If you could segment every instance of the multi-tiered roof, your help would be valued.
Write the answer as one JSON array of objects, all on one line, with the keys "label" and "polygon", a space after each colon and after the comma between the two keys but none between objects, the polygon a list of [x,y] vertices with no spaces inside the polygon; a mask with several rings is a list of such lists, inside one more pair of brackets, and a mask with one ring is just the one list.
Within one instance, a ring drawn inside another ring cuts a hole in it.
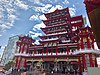
[{"label": "multi-tiered roof", "polygon": [[[48,20],[43,20],[43,21],[46,26],[45,28],[41,28],[42,30],[46,35],[45,36],[41,36],[39,37],[43,40],[39,41],[41,44],[44,44],[44,47],[56,46],[59,48],[57,49],[60,53],[61,52],[60,49],[60,48],[67,47],[65,46],[70,47],[70,46],[75,47],[73,46],[77,47],[79,46],[78,39],[74,40],[73,40],[76,36],[77,38],[78,33],[76,32],[78,32],[78,28],[82,27],[83,25],[83,21],[82,16],[72,17],[71,19],[68,8],[66,8],[62,10],[58,10],[58,9],[51,13],[49,13],[45,14],[45,15],[47,19]],[[51,44],[56,44],[54,45]]]}]

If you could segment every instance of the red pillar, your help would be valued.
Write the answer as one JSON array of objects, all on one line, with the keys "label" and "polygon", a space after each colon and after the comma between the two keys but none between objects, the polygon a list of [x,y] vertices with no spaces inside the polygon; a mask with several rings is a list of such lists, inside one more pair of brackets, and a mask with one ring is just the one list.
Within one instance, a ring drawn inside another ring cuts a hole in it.
[{"label": "red pillar", "polygon": [[82,54],[82,62],[84,70],[86,70],[86,63],[85,54]]},{"label": "red pillar", "polygon": [[58,53],[58,43],[56,41],[56,56]]},{"label": "red pillar", "polygon": [[[21,43],[20,46],[20,48],[19,53],[23,53],[24,51],[24,47],[25,45]],[[22,60],[22,57],[20,57],[18,61],[18,63],[17,68],[20,69],[20,65]]]},{"label": "red pillar", "polygon": [[90,66],[90,67],[94,67],[93,59],[92,58],[92,54],[89,54]]},{"label": "red pillar", "polygon": [[20,59],[18,63],[18,69],[20,69],[20,66],[22,61],[22,57],[20,57]]},{"label": "red pillar", "polygon": [[92,47],[94,50],[94,38],[92,38]]},{"label": "red pillar", "polygon": [[91,38],[87,37],[87,47],[90,49],[91,48],[90,43],[90,39]]},{"label": "red pillar", "polygon": [[81,40],[81,49],[84,49],[84,45],[83,38],[82,36],[80,42]]},{"label": "red pillar", "polygon": [[70,51],[67,45],[66,49],[67,55],[69,55],[69,51]]},{"label": "red pillar", "polygon": [[24,61],[24,69],[26,66],[26,58]]},{"label": "red pillar", "polygon": [[15,67],[17,67],[18,63],[18,57],[14,57],[16,58],[16,62]]},{"label": "red pillar", "polygon": [[22,49],[22,54],[24,51],[25,44],[23,44],[22,47],[21,51]]}]

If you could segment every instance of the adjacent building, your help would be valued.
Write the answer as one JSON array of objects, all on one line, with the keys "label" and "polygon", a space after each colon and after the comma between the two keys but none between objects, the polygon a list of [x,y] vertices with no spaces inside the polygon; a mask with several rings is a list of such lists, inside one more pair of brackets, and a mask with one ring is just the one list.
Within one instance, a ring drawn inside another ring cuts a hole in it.
[{"label": "adjacent building", "polygon": [[19,39],[19,37],[17,36],[12,36],[14,37],[10,37],[8,41],[8,43],[4,50],[1,61],[1,64],[4,65],[11,60],[15,59],[14,58],[14,55],[16,51],[16,43]]}]

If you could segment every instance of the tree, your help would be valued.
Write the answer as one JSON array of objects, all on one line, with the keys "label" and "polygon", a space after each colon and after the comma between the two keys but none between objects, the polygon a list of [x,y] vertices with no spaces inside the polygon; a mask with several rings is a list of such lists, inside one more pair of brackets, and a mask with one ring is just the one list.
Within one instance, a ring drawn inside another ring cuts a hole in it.
[{"label": "tree", "polygon": [[14,67],[14,61],[8,61],[10,62],[6,63],[4,68],[6,69],[4,70],[9,70],[13,65]]}]

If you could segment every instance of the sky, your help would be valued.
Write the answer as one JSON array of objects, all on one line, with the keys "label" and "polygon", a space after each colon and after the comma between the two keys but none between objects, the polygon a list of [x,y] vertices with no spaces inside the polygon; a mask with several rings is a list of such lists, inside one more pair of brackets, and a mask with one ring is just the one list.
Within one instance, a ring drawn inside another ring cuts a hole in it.
[{"label": "sky", "polygon": [[74,16],[83,15],[83,17],[87,17],[86,9],[84,4],[83,1],[84,0],[0,0],[0,46],[2,46],[0,50],[0,53],[2,53],[5,46],[7,45],[9,38],[10,37],[23,34],[25,35],[29,35],[28,34],[34,39],[39,40],[39,37],[37,36],[44,35],[44,34],[41,30],[40,28],[45,26],[42,21],[46,19],[44,15],[44,13],[52,12],[57,9],[61,9],[69,7],[70,12],[71,16]]}]

